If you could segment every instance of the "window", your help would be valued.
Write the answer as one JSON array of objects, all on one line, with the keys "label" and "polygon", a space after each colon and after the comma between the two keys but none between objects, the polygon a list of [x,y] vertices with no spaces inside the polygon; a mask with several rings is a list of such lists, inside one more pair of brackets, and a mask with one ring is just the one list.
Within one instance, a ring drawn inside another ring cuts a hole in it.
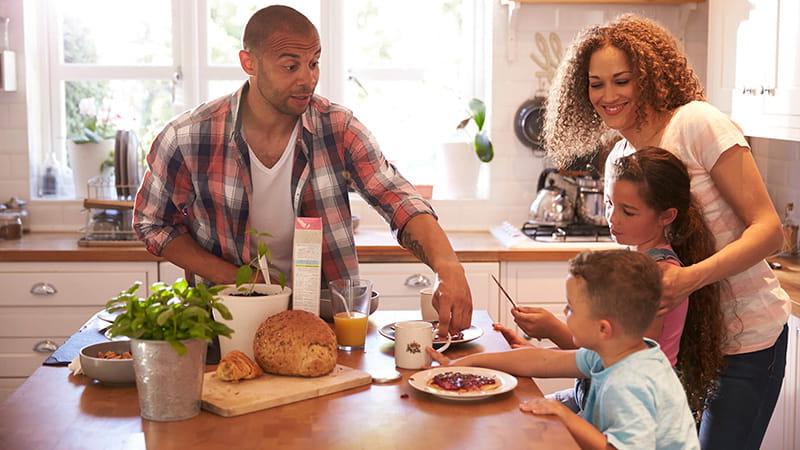
[{"label": "window", "polygon": [[[47,158],[51,148],[59,161],[66,161],[66,145],[81,133],[86,119],[80,115],[81,100],[93,98],[103,118],[110,118],[115,127],[130,128],[139,136],[142,159],[157,133],[171,117],[202,102],[235,91],[245,79],[237,57],[244,25],[253,12],[270,3],[253,0],[139,0],[131,2],[99,0],[43,0],[25,3],[40,30],[38,44],[40,84],[41,129],[31,133],[44,136],[41,145],[32,147],[32,171]],[[399,3],[370,0],[325,1],[321,0],[281,1],[301,11],[319,28],[323,49],[321,78],[316,92],[348,107],[374,132],[386,156],[414,183],[428,184],[434,179],[436,150],[443,142],[467,140],[455,133],[455,126],[465,115],[467,102],[472,96],[484,97],[484,2],[477,0],[407,0]],[[432,39],[428,30],[435,30],[437,37]]]}]

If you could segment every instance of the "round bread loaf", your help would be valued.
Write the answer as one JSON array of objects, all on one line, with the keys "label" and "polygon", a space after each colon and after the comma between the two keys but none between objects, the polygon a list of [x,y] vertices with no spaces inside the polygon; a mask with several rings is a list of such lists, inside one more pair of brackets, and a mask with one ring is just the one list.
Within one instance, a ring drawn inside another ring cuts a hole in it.
[{"label": "round bread loaf", "polygon": [[336,339],[333,330],[317,316],[306,311],[288,310],[269,317],[261,324],[256,332],[253,345],[255,359],[259,366],[266,372],[275,374],[310,377],[317,377],[330,373],[336,365],[337,358]]}]

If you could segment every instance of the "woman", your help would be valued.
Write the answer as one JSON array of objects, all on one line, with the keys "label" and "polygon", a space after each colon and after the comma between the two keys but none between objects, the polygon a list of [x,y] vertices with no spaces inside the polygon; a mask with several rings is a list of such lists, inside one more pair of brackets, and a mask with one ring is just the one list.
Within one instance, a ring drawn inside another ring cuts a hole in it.
[{"label": "woman", "polygon": [[780,222],[743,135],[727,116],[704,101],[703,87],[671,34],[653,21],[627,14],[603,26],[589,28],[576,38],[560,67],[549,94],[544,127],[546,149],[557,163],[565,164],[592,151],[603,134],[612,129],[623,137],[614,147],[606,162],[607,176],[617,159],[649,146],[665,148],[683,161],[690,173],[692,190],[701,207],[703,218],[717,240],[717,254],[685,267],[668,266],[663,269],[664,297],[660,314],[670,310],[694,290],[725,279],[730,289],[723,290],[721,298],[727,334],[723,347],[725,362],[717,396],[707,403],[699,431],[703,449],[759,448],[777,400],[784,374],[789,300],[763,258],[777,251],[783,243]]}]

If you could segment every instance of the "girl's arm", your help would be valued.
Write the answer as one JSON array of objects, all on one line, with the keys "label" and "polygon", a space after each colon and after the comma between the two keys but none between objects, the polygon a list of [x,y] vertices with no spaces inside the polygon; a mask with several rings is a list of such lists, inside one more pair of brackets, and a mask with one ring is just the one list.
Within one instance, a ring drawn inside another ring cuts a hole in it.
[{"label": "girl's arm", "polygon": [[490,368],[509,373],[516,376],[551,378],[576,378],[585,376],[577,367],[575,350],[566,351],[562,350],[543,349],[534,347],[525,347],[502,352],[484,353],[477,353],[453,360],[432,349],[427,350],[430,356],[442,366],[466,366]]},{"label": "girl's arm", "polygon": [[780,249],[783,239],[780,220],[775,210],[751,153],[747,148],[737,145],[724,152],[719,158],[710,173],[715,184],[724,199],[728,202],[739,219],[745,223],[746,228],[740,238],[732,242],[707,259],[687,267],[681,268],[673,266],[663,268],[664,296],[673,307],[692,292],[702,287],[742,272]]},{"label": "girl's arm", "polygon": [[538,398],[521,404],[519,408],[523,411],[541,415],[554,415],[558,417],[566,427],[581,449],[614,449],[614,447],[608,443],[607,437],[601,432],[588,422],[574,413],[558,401],[541,398]]}]

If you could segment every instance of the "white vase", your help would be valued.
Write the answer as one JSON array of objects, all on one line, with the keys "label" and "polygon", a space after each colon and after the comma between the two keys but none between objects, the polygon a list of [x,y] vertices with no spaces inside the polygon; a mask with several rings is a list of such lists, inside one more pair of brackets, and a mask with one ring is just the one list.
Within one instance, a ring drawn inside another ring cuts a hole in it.
[{"label": "white vase", "polygon": [[471,143],[465,142],[461,143],[444,143],[438,154],[438,166],[441,177],[436,184],[437,198],[450,199],[474,199],[479,197],[479,182],[482,164],[475,153]]},{"label": "white vase", "polygon": [[215,320],[229,326],[234,332],[230,338],[219,336],[221,355],[224,355],[233,350],[238,350],[253,358],[253,342],[255,334],[261,324],[269,317],[288,309],[292,291],[287,287],[282,288],[276,284],[269,285],[258,283],[255,287],[255,292],[265,295],[259,296],[234,296],[238,289],[234,286],[230,285],[219,293],[219,297],[223,300],[223,304],[230,310],[233,320],[226,320],[221,317],[216,310],[212,310]]},{"label": "white vase", "polygon": [[67,148],[68,152],[69,164],[72,170],[75,188],[75,195],[78,197],[88,197],[87,186],[90,179],[101,174],[101,165],[109,156],[114,150],[114,139],[107,139],[96,143],[92,142],[79,144],[69,141]]}]

